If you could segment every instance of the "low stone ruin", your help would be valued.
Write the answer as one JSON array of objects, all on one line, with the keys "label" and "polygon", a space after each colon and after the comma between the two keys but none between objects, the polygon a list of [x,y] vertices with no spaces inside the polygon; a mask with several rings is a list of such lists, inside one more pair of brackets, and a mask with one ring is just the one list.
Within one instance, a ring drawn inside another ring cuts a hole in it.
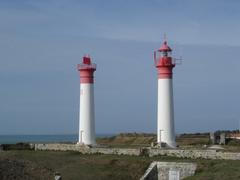
[{"label": "low stone ruin", "polygon": [[173,162],[157,162],[155,161],[151,163],[149,167],[145,173],[140,179],[141,180],[178,180],[183,179],[187,177],[192,176],[194,175],[197,168],[197,164],[195,163],[191,163]]}]

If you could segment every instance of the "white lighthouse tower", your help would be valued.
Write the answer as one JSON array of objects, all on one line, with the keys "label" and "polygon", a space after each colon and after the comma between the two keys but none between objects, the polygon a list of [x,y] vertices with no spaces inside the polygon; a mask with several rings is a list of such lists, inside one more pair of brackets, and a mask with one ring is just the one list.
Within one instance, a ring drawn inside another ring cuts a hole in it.
[{"label": "white lighthouse tower", "polygon": [[157,125],[157,141],[160,147],[162,143],[165,143],[167,147],[175,148],[176,146],[175,140],[174,119],[174,114],[173,93],[172,74],[172,70],[175,66],[175,62],[174,64],[172,58],[170,55],[172,50],[171,49],[167,44],[167,41],[164,41],[163,45],[156,51],[154,53],[154,57],[155,65],[157,69],[158,73],[158,94]]},{"label": "white lighthouse tower", "polygon": [[95,122],[94,101],[94,77],[93,75],[97,65],[92,63],[90,57],[86,56],[84,56],[81,64],[78,64],[78,70],[80,73],[80,103],[79,124],[79,139],[78,144],[92,145],[96,144],[95,141]]}]

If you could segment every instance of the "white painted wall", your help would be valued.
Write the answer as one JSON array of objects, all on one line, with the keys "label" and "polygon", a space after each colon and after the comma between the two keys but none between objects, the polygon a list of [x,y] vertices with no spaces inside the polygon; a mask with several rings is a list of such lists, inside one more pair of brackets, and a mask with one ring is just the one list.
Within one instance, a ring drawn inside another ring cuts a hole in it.
[{"label": "white painted wall", "polygon": [[176,147],[175,139],[174,120],[174,113],[173,94],[172,79],[158,79],[158,115],[157,140],[158,143],[162,142],[166,143],[168,147]]},{"label": "white painted wall", "polygon": [[83,143],[87,145],[92,145],[96,144],[95,139],[95,121],[94,102],[94,84],[82,83],[80,85],[80,106],[79,125],[79,142],[77,143]]}]

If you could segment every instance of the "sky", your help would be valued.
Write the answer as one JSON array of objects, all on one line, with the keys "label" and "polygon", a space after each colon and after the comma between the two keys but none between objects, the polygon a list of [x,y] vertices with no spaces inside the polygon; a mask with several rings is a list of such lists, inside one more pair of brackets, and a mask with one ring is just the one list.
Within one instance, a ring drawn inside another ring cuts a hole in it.
[{"label": "sky", "polygon": [[95,96],[96,130],[97,134],[107,134],[125,132],[148,132],[155,133],[157,128],[157,76],[156,69],[153,64],[153,51],[159,48],[165,34],[176,58],[182,57],[183,63],[175,68],[173,81],[174,91],[175,127],[177,133],[190,132],[204,132],[222,129],[240,129],[240,111],[239,106],[240,98],[239,94],[240,90],[239,70],[240,66],[239,54],[240,50],[240,1],[236,0],[137,0],[93,0],[89,1],[77,0],[0,0],[0,134],[78,134],[79,98],[79,76],[76,66],[80,62],[83,55],[89,54],[97,65],[97,70],[95,74]]}]

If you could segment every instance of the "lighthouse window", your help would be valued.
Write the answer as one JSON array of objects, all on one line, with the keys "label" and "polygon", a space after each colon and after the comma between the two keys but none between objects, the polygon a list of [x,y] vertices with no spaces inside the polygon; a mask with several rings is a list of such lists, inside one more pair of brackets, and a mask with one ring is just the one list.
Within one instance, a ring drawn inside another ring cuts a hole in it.
[{"label": "lighthouse window", "polygon": [[165,58],[168,54],[166,51],[163,51],[162,54]]}]

